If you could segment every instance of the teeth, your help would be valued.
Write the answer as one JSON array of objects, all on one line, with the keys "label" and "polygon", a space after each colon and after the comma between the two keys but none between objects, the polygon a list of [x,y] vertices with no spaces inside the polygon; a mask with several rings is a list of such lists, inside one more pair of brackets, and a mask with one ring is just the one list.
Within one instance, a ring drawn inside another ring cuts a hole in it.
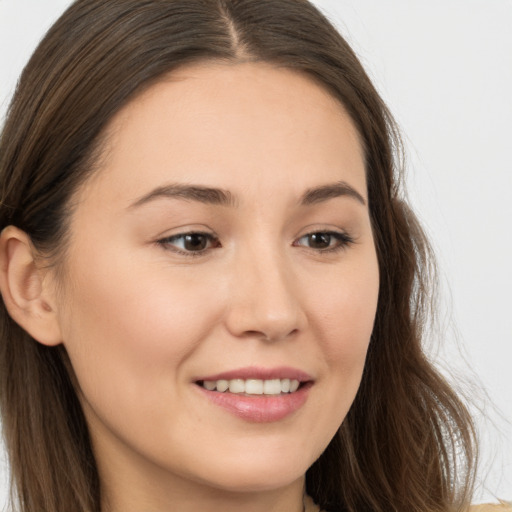
[{"label": "teeth", "polygon": [[250,379],[245,381],[245,389],[244,391],[249,394],[251,394],[260,395],[264,393],[264,384],[262,380]]},{"label": "teeth", "polygon": [[203,385],[206,389],[211,391],[216,390],[217,384],[217,382],[215,381],[205,381],[204,380]]},{"label": "teeth", "polygon": [[234,379],[229,381],[229,392],[234,393],[244,393],[245,391],[245,381],[241,379]]},{"label": "teeth", "polygon": [[229,385],[229,382],[226,380],[219,380],[215,382],[214,381],[215,387],[215,388],[217,391],[224,392],[228,389]]},{"label": "teeth", "polygon": [[292,380],[290,383],[290,391],[291,393],[296,392],[299,386],[299,381],[295,380]]},{"label": "teeth", "polygon": [[203,387],[210,391],[225,392],[229,390],[230,393],[244,393],[254,395],[278,395],[282,393],[292,393],[298,390],[300,384],[298,380],[282,379],[261,380],[255,379],[231,379],[233,380],[203,381],[202,383]]},{"label": "teeth", "polygon": [[265,380],[263,383],[263,390],[264,394],[270,395],[274,395],[282,393],[281,392],[281,383],[279,379],[275,379],[273,380]]}]

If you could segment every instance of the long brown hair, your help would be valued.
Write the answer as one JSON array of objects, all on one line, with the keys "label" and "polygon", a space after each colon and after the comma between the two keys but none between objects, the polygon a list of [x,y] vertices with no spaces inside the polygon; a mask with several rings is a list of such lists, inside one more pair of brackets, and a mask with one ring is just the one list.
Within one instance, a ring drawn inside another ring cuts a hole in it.
[{"label": "long brown hair", "polygon": [[[472,422],[463,404],[429,362],[422,347],[423,331],[428,321],[433,264],[426,239],[403,199],[399,160],[400,142],[393,120],[352,50],[324,16],[305,0],[77,0],[48,32],[23,71],[0,138],[0,228],[13,224],[28,233],[36,249],[57,265],[64,252],[73,193],[96,168],[104,130],[111,117],[138,93],[181,65],[212,59],[264,61],[308,74],[342,103],[357,127],[365,150],[369,204],[380,270],[380,291],[378,309],[361,385],[352,407],[334,439],[306,474],[306,490],[324,509],[339,512],[439,511],[462,510],[468,503],[474,475],[475,442]],[[85,420],[74,389],[74,378],[64,347],[50,348],[36,342],[11,319],[2,303],[0,346],[0,402],[4,432],[13,478],[13,494],[22,512],[100,512],[101,487]]]}]

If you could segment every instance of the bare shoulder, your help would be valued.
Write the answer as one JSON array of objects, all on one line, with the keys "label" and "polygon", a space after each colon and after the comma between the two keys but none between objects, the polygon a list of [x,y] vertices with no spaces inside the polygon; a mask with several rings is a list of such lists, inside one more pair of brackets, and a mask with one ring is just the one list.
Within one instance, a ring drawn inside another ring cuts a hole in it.
[{"label": "bare shoulder", "polygon": [[503,501],[498,504],[489,504],[475,505],[470,508],[469,512],[512,512],[512,503]]}]

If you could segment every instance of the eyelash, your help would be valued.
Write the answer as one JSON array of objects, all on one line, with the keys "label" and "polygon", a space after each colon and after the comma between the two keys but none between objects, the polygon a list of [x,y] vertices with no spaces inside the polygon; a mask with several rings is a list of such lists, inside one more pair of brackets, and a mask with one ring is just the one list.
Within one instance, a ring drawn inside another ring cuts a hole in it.
[{"label": "eyelash", "polygon": [[[158,240],[157,243],[167,250],[170,250],[178,254],[190,257],[198,257],[203,255],[211,249],[216,248],[221,246],[218,238],[210,233],[197,231],[192,231],[190,232],[182,233],[174,235]],[[204,237],[209,244],[214,246],[195,251],[181,249],[175,246],[176,241],[181,239],[184,241],[187,236],[197,236]]]},{"label": "eyelash", "polygon": [[345,249],[350,245],[354,243],[354,239],[346,233],[334,231],[323,231],[314,231],[306,234],[299,238],[293,245],[298,246],[297,242],[303,239],[317,235],[327,236],[331,239],[332,237],[337,243],[332,247],[325,248],[321,249],[309,248],[323,254],[328,253],[335,253]]},{"label": "eyelash", "polygon": [[[178,254],[190,257],[197,257],[202,256],[211,250],[222,246],[221,245],[218,238],[210,233],[197,231],[191,231],[174,235],[158,240],[157,243],[165,249],[170,250]],[[346,233],[334,231],[323,231],[319,230],[308,233],[298,238],[292,245],[296,247],[303,247],[299,242],[304,239],[317,235],[321,235],[329,237],[329,243],[333,237],[336,242],[334,246],[330,247],[317,249],[309,247],[309,249],[322,254],[331,253],[335,253],[345,249],[349,246],[354,243],[354,239]],[[176,241],[181,240],[185,241],[185,239],[190,236],[203,237],[210,246],[196,251],[181,249],[176,246]]]}]

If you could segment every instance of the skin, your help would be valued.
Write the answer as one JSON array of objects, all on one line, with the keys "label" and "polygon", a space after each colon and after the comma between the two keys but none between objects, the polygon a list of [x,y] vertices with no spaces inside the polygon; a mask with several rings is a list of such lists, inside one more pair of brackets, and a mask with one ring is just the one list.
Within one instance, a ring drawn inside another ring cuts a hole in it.
[{"label": "skin", "polygon": [[[108,128],[106,151],[98,172],[79,190],[70,226],[71,238],[57,292],[46,292],[59,335],[37,338],[48,344],[64,343],[77,377],[105,492],[105,509],[113,511],[301,511],[304,474],[329,443],[350,408],[360,382],[376,310],[379,280],[377,262],[368,209],[364,161],[356,130],[340,103],[306,76],[262,63],[223,64],[211,63],[184,68],[151,87],[117,114]],[[297,368],[311,375],[313,384],[302,408],[279,421],[260,423],[243,420],[209,401],[195,382],[198,377],[249,366]],[[229,192],[233,204],[209,204],[185,197],[159,197],[139,202],[156,188],[173,184],[220,188]],[[343,181],[363,198],[363,202],[348,193],[302,205],[306,191]],[[186,252],[178,235],[191,232],[207,233],[205,250]],[[317,246],[307,234],[335,232],[326,248]]]}]

